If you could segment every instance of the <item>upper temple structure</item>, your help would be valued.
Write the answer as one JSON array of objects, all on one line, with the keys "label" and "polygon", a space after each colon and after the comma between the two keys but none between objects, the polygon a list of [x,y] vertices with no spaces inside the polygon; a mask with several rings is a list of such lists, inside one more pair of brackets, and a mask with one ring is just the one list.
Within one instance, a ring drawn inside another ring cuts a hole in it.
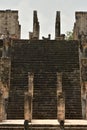
[{"label": "upper temple structure", "polygon": [[56,15],[55,28],[55,39],[58,40],[64,40],[65,36],[64,34],[61,34],[61,26],[60,15],[60,11],[58,11],[57,10]]},{"label": "upper temple structure", "polygon": [[38,41],[40,33],[40,28],[37,15],[37,11],[34,11],[33,14],[33,32],[29,32],[29,38],[32,39],[37,39]]},{"label": "upper temple structure", "polygon": [[46,39],[44,36],[40,40],[40,26],[38,17],[36,9],[33,13],[33,28],[32,32],[29,32],[29,39],[20,39],[20,27],[18,19],[18,11],[10,10],[6,10],[4,11],[0,11],[0,18],[1,16],[0,23],[0,130],[30,130],[28,129],[35,130],[68,130],[72,129],[73,130],[87,130],[87,36],[86,38],[87,32],[86,24],[87,16],[87,12],[76,12],[76,20],[74,24],[73,35],[73,40],[66,40],[64,34],[61,34],[61,22],[60,11],[56,11],[55,26],[55,37],[52,41],[50,33]]},{"label": "upper temple structure", "polygon": [[9,34],[11,38],[14,38],[19,39],[21,36],[21,27],[18,20],[18,11],[17,10],[13,11],[15,10],[12,11],[10,10],[0,10],[0,38],[4,37],[2,36],[6,34],[6,31],[9,31]]}]

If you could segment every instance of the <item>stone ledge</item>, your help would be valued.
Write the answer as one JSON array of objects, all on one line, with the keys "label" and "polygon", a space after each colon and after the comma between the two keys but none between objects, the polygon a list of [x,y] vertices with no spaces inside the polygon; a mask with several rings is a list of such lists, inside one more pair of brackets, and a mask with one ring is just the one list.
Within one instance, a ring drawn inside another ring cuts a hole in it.
[{"label": "stone ledge", "polygon": [[[29,127],[33,129],[31,130],[48,130],[46,129],[53,130],[60,130],[60,128],[59,124],[57,120],[47,120],[43,119],[45,120],[33,120],[31,121],[33,122],[29,123]],[[24,130],[24,120],[5,120],[2,122],[0,122],[0,130],[8,130],[12,129],[17,130]],[[69,129],[74,130],[78,130],[76,129],[81,130],[87,130],[87,120],[65,120],[65,129],[67,130],[71,130]]]},{"label": "stone ledge", "polygon": [[[59,125],[58,121],[55,119],[49,120],[48,119],[44,120],[46,119],[40,120],[36,119],[38,120],[34,119],[36,120],[33,119],[31,123],[28,124],[32,125],[30,124],[35,125]],[[87,127],[87,120],[65,120],[65,126],[69,125],[76,126],[82,126],[86,125]],[[24,120],[2,120],[4,121],[0,122],[0,126],[3,125],[24,125]]]}]

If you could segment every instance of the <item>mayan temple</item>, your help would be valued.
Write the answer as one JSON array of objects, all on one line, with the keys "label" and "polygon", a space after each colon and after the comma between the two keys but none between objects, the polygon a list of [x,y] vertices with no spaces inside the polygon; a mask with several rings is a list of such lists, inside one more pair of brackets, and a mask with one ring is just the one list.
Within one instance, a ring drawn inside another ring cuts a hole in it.
[{"label": "mayan temple", "polygon": [[61,18],[60,11],[56,11],[55,18],[55,38],[51,40],[51,36],[49,33],[47,38],[43,36],[40,40],[40,33],[41,29],[38,15],[36,10],[33,11],[33,30],[29,34],[29,39],[20,39],[21,35],[21,25],[19,24],[19,20],[18,11],[10,10],[1,10],[0,13],[0,130],[60,130],[87,130],[87,12],[75,12],[75,21],[73,29],[73,40],[66,40],[64,34],[61,34]]}]

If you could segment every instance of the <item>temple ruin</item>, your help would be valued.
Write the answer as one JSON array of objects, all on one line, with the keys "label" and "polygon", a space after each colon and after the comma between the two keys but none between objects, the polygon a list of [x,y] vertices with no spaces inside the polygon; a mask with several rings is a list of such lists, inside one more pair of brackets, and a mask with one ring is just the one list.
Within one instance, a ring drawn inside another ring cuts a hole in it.
[{"label": "temple ruin", "polygon": [[[87,57],[86,59],[87,51],[86,45],[87,43],[86,36],[87,31],[85,22],[83,22],[87,20],[87,12],[76,12],[76,20],[74,26],[73,36],[74,36],[73,40],[65,40],[65,35],[61,33],[61,22],[60,11],[56,11],[55,28],[55,37],[52,41],[49,34],[47,38],[43,37],[42,39],[39,39],[40,31],[40,24],[36,9],[33,13],[33,31],[29,33],[29,39],[20,39],[20,26],[18,20],[18,11],[4,11],[0,11],[0,17],[2,12],[7,16],[8,12],[12,17],[15,13],[16,22],[15,19],[12,24],[16,25],[9,28],[6,25],[4,29],[4,27],[0,24],[3,28],[2,30],[0,29],[2,35],[6,34],[5,37],[1,37],[0,42],[0,130],[38,130],[36,129],[42,130],[47,129],[52,130],[65,130],[63,129],[70,130],[87,130]],[[16,27],[18,28],[17,32],[13,31]],[[2,18],[0,21],[2,24]],[[6,27],[7,29],[3,31]],[[13,36],[14,33],[15,39]]]}]

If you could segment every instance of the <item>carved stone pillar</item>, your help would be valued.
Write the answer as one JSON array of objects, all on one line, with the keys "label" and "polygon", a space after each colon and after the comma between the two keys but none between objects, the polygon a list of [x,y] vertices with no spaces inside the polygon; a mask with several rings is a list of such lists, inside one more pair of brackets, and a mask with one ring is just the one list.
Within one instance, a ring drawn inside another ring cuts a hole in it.
[{"label": "carved stone pillar", "polygon": [[25,93],[24,107],[24,117],[26,121],[27,119],[30,123],[32,119],[32,105],[33,91],[33,84],[34,74],[30,72],[28,74],[28,92]]},{"label": "carved stone pillar", "polygon": [[64,93],[62,91],[62,73],[57,73],[57,118],[59,122],[66,120],[65,119],[65,100]]},{"label": "carved stone pillar", "polygon": [[24,119],[29,121],[30,123],[32,119],[32,96],[27,92],[25,93],[24,106]]},{"label": "carved stone pillar", "polygon": [[63,93],[59,93],[61,94],[57,95],[57,118],[59,122],[66,120],[65,119],[65,99]]}]

